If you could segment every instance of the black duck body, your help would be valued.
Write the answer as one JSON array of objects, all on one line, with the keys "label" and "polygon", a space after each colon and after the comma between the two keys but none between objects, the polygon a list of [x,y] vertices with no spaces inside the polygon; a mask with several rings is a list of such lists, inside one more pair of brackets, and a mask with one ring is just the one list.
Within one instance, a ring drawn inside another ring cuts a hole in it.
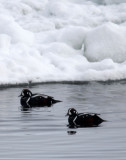
[{"label": "black duck body", "polygon": [[95,127],[99,125],[103,122],[105,121],[96,114],[91,114],[77,113],[77,112],[74,108],[70,108],[68,111],[67,115],[69,116],[68,119],[69,127]]},{"label": "black duck body", "polygon": [[20,97],[21,96],[20,102],[22,106],[27,107],[36,107],[34,106],[39,107],[47,106],[49,107],[53,104],[57,103],[58,102],[62,102],[58,100],[55,100],[53,97],[42,94],[32,94],[32,92],[30,90],[26,89],[24,89],[21,93]]}]

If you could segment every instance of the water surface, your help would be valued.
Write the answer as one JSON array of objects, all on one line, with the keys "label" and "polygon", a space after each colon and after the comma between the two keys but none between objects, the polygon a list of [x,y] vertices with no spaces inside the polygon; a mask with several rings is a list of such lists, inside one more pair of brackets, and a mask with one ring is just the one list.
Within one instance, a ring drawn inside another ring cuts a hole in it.
[{"label": "water surface", "polygon": [[[94,160],[124,160],[126,153],[126,115],[126,86],[125,82],[110,83],[101,83],[73,84],[44,84],[31,86],[30,89],[34,92],[42,93],[47,94],[53,96],[57,99],[64,101],[56,104],[51,107],[35,108],[31,108],[28,110],[23,110],[20,105],[18,96],[20,93],[23,87],[9,88],[0,88],[0,151],[0,159],[26,159],[40,160],[56,159],[60,160],[61,159],[65,160],[70,159],[81,160],[79,159]],[[69,107],[75,107],[78,112],[93,112],[100,113],[100,115],[104,119],[108,121],[103,123],[98,127],[88,128],[83,128],[71,129],[67,127],[67,118],[65,115]]]}]

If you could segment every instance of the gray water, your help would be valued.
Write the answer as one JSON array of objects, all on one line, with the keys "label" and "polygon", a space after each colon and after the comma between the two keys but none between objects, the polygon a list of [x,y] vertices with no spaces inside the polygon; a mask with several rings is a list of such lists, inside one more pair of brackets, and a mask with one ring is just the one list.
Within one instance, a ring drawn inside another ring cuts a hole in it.
[{"label": "gray water", "polygon": [[[23,88],[23,87],[10,88],[6,88],[0,89],[0,159],[4,160],[15,159],[28,160],[26,159],[35,160],[52,160],[56,159],[61,160],[68,160],[66,159],[78,160],[82,159],[89,160],[122,160],[126,159],[126,86],[125,82],[120,82],[116,83],[107,84],[99,83],[77,84],[44,84],[32,86],[30,88],[32,92],[42,93],[53,96],[57,99],[64,101],[56,104],[51,107],[36,108],[32,108],[28,110],[24,111],[20,105],[18,96]],[[78,112],[93,112],[100,113],[102,118],[108,121],[103,123],[99,127],[85,128],[81,128],[71,129],[67,127],[67,118],[69,118],[65,116],[69,107],[75,107]]]}]

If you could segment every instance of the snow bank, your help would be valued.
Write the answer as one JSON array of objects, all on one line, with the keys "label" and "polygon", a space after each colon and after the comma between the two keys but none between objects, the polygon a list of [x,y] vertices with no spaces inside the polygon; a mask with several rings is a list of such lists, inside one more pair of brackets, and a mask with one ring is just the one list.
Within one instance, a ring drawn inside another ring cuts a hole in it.
[{"label": "snow bank", "polygon": [[99,0],[59,0],[61,1],[53,0],[45,0],[43,1],[39,0],[33,1],[35,0],[0,0],[0,76],[1,74],[0,84],[10,84],[34,82],[61,81],[89,81],[100,80],[104,81],[109,80],[117,80],[126,78],[126,14],[126,0],[119,1],[105,0],[97,1]]},{"label": "snow bank", "polygon": [[85,54],[84,54],[88,59],[90,61],[101,61],[101,60],[109,58],[116,62],[124,62],[126,59],[126,29],[115,24],[111,23],[107,23],[90,31],[86,34],[85,43]]}]

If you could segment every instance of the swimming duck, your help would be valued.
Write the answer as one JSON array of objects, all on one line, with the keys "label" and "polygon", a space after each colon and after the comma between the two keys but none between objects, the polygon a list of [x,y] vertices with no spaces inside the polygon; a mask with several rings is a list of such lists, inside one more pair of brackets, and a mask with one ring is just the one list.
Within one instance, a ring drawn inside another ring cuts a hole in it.
[{"label": "swimming duck", "polygon": [[85,114],[83,113],[79,113],[76,111],[77,110],[73,108],[69,108],[68,111],[67,116],[69,116],[68,119],[70,129],[72,127],[93,127],[97,126],[103,122],[104,121],[106,121],[102,119],[97,115],[99,114],[93,113],[89,114],[85,113]]},{"label": "swimming duck", "polygon": [[28,89],[23,89],[20,95],[18,96],[21,97],[20,102],[22,106],[26,107],[41,106],[48,106],[48,107],[55,103],[60,102],[62,101],[56,100],[52,97],[47,95],[41,94],[34,94]]}]

